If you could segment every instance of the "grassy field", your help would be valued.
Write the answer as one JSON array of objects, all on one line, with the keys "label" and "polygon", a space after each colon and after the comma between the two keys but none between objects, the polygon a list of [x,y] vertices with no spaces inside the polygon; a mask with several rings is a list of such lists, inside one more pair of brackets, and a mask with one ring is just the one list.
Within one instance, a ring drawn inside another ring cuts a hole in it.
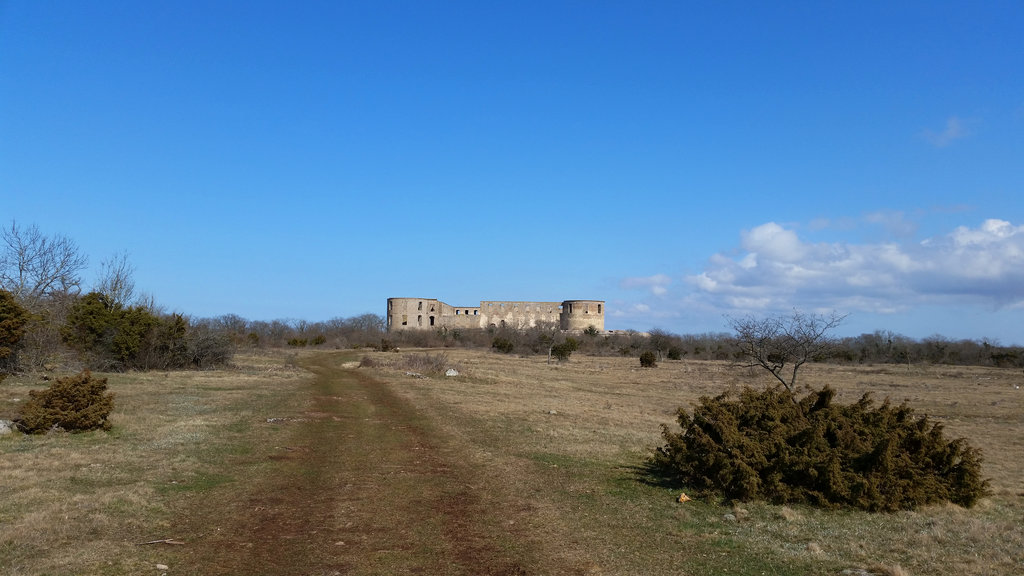
[{"label": "grassy field", "polygon": [[[236,369],[211,372],[193,372],[106,374],[109,389],[116,393],[112,432],[28,436],[16,434],[0,437],[0,572],[6,575],[73,574],[153,574],[156,564],[166,563],[165,545],[142,543],[177,537],[168,532],[175,515],[218,489],[227,489],[267,467],[255,453],[271,443],[277,428],[259,425],[273,415],[295,409],[288,404],[302,400],[293,392],[307,376],[278,357],[244,358]],[[12,418],[30,390],[48,385],[35,376],[6,379],[0,386],[0,418]]]},{"label": "grassy field", "polygon": [[577,357],[562,365],[549,365],[543,357],[524,358],[472,351],[441,351],[460,372],[460,377],[409,378],[395,354],[371,354],[376,361],[395,365],[383,371],[394,386],[447,424],[452,432],[478,448],[481,467],[508,467],[510,481],[548,512],[545,523],[553,539],[583,546],[600,572],[610,574],[840,574],[844,569],[869,568],[884,574],[1024,574],[1024,388],[1024,375],[1018,370],[938,366],[807,366],[801,374],[803,383],[836,387],[841,401],[852,401],[869,391],[879,400],[908,401],[916,410],[944,422],[949,436],[966,436],[985,453],[985,474],[991,478],[994,495],[969,511],[949,505],[895,514],[874,514],[752,504],[729,508],[707,502],[676,503],[679,491],[645,484],[637,469],[660,440],[660,425],[674,423],[675,408],[692,404],[701,396],[770,383],[763,373],[725,363],[693,361],[662,362],[656,369],[640,369],[637,359]]},{"label": "grassy field", "polygon": [[[800,376],[805,384],[832,384],[841,400],[853,400],[869,390],[879,399],[908,400],[916,410],[944,422],[950,436],[966,436],[985,453],[985,474],[992,479],[993,495],[971,510],[946,505],[896,514],[873,514],[751,504],[728,507],[715,502],[675,502],[681,488],[646,483],[641,466],[652,448],[660,444],[660,425],[673,425],[673,411],[706,395],[769,382],[762,374],[719,362],[662,362],[656,369],[640,369],[637,359],[574,356],[566,365],[548,365],[543,357],[515,357],[480,351],[449,350],[367,354],[379,367],[358,369],[416,408],[424,431],[451,463],[467,486],[494,520],[480,525],[505,527],[530,550],[519,574],[841,574],[845,570],[868,569],[877,574],[1024,574],[1024,389],[1024,375],[1018,370],[932,366],[808,366]],[[268,420],[311,413],[310,375],[283,354],[236,358],[237,367],[221,371],[105,375],[117,397],[111,433],[0,436],[0,572],[7,574],[146,574],[176,558],[187,545],[144,543],[175,538],[183,517],[216,518],[218,508],[257,479],[277,475],[288,463],[280,457],[291,441],[288,427],[268,424]],[[11,418],[30,389],[46,386],[38,377],[19,377],[0,383],[0,418]],[[406,375],[424,355],[441,356],[461,373],[456,377]],[[398,483],[392,501],[415,500],[414,487]],[[351,563],[354,573],[372,573],[370,558]],[[437,459],[432,465],[443,475],[450,464]]]}]

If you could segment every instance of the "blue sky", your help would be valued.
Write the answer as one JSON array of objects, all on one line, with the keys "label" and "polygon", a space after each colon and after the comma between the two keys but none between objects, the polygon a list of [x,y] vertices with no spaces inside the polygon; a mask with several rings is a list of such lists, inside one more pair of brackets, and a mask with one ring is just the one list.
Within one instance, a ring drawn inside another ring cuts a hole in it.
[{"label": "blue sky", "polygon": [[697,333],[726,331],[725,316],[833,310],[850,315],[840,331],[846,336],[883,329],[922,339],[932,334],[1024,344],[1024,6],[1018,2],[244,2],[0,1],[0,218],[73,238],[90,258],[89,285],[103,259],[127,250],[139,287],[168,309],[200,317],[234,313],[252,319],[302,318],[311,321],[383,311],[388,296],[431,297],[462,306],[485,300],[606,299],[609,328]]}]

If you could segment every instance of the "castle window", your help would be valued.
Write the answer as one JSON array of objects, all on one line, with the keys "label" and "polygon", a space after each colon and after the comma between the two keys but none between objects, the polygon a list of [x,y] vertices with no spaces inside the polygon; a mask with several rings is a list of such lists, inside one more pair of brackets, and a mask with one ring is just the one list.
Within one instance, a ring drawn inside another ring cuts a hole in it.
[{"label": "castle window", "polygon": [[422,326],[422,315],[418,315],[417,321],[418,325],[417,323],[418,326]]},{"label": "castle window", "polygon": [[456,309],[455,313],[456,315],[460,315],[460,310]]},{"label": "castle window", "polygon": [[408,325],[408,320],[407,315],[403,315],[401,325],[405,326]]},{"label": "castle window", "polygon": [[603,305],[599,304],[597,306],[597,313],[600,314],[602,313],[602,306]]},{"label": "castle window", "polygon": [[430,326],[434,326],[435,324],[435,318],[434,316],[430,316],[429,319],[429,324]]},{"label": "castle window", "polygon": [[422,310],[422,308],[423,302],[422,301],[418,303],[418,310]]},{"label": "castle window", "polygon": [[478,314],[478,310],[474,310],[473,313],[473,315],[477,315]]}]

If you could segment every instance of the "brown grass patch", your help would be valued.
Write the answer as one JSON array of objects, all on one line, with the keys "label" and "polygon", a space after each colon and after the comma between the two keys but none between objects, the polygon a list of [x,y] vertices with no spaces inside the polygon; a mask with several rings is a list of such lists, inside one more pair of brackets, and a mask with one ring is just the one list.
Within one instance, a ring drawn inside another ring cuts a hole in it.
[{"label": "brown grass patch", "polygon": [[[174,372],[107,374],[109,389],[116,394],[111,431],[34,436],[17,434],[0,437],[0,563],[4,574],[134,574],[151,572],[164,557],[161,545],[139,545],[143,542],[176,537],[168,532],[173,510],[181,500],[242,479],[230,466],[231,458],[248,450],[255,435],[251,424],[296,408],[277,404],[303,378],[302,373],[284,368],[280,358],[252,357],[237,359],[237,368],[210,372]],[[36,378],[7,378],[0,386],[0,418],[13,418],[30,389],[39,389],[48,384]]]}]

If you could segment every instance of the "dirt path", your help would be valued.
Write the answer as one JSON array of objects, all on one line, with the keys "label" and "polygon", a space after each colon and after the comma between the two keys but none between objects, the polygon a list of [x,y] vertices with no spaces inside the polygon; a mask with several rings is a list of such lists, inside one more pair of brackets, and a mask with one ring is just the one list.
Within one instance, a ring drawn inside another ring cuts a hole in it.
[{"label": "dirt path", "polygon": [[216,501],[211,499],[192,510],[186,527],[189,544],[182,547],[175,573],[218,574],[462,574],[517,575],[530,573],[537,555],[511,521],[506,523],[462,454],[416,408],[381,383],[356,370],[342,368],[343,355],[311,355],[303,365],[315,374],[308,412],[281,425],[292,426],[287,445],[269,454],[274,461],[272,475],[239,482]]}]

